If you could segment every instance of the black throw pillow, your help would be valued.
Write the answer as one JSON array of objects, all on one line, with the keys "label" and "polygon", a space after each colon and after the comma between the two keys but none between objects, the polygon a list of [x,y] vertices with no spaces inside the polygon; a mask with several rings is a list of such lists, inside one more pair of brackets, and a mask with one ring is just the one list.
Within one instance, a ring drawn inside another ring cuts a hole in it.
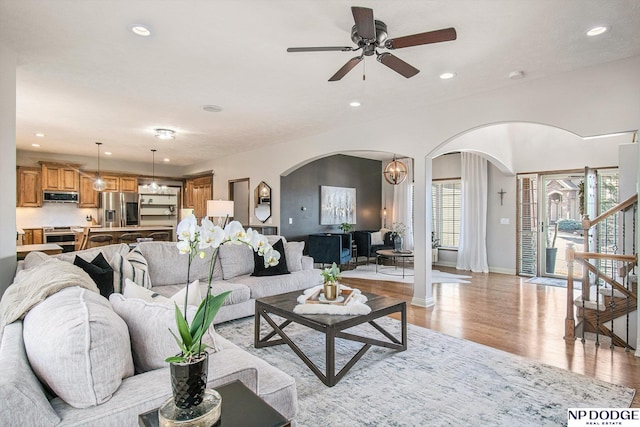
[{"label": "black throw pillow", "polygon": [[83,269],[91,278],[96,284],[99,289],[101,295],[107,298],[114,292],[114,286],[113,279],[114,273],[112,268],[106,260],[101,252],[90,262],[90,263],[76,255],[74,262],[75,265]]},{"label": "black throw pillow", "polygon": [[259,255],[257,252],[254,252],[254,261],[255,267],[252,276],[272,276],[276,275],[291,274],[288,270],[285,253],[283,241],[284,240],[280,239],[273,245],[273,249],[279,252],[281,256],[280,257],[278,265],[267,268],[264,265],[264,257]]}]

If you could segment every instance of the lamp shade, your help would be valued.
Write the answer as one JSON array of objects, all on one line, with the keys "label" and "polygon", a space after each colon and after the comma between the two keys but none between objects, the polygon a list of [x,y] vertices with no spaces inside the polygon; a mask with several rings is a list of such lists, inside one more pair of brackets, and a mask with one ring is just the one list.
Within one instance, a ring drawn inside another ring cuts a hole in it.
[{"label": "lamp shade", "polygon": [[225,200],[207,200],[207,217],[232,217],[234,214],[234,202]]}]

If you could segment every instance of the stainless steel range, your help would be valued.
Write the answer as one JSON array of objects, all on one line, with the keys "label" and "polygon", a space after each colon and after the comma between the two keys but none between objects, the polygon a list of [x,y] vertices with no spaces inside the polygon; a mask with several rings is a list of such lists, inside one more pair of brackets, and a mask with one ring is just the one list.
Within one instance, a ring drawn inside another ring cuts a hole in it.
[{"label": "stainless steel range", "polygon": [[54,243],[59,245],[63,248],[63,252],[71,252],[75,250],[75,234],[70,226],[64,227],[43,227],[43,231],[44,243]]}]

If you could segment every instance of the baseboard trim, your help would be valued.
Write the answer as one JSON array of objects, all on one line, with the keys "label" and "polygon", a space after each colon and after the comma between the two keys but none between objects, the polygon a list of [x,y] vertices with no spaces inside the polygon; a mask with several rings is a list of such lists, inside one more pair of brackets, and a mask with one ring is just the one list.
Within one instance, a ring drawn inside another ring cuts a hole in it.
[{"label": "baseboard trim", "polygon": [[516,273],[515,269],[499,268],[493,267],[489,267],[489,271],[492,273],[502,274],[511,275],[516,275]]},{"label": "baseboard trim", "polygon": [[423,307],[431,307],[435,305],[435,301],[432,297],[427,299],[421,298],[413,297],[411,302],[411,306],[412,305]]}]

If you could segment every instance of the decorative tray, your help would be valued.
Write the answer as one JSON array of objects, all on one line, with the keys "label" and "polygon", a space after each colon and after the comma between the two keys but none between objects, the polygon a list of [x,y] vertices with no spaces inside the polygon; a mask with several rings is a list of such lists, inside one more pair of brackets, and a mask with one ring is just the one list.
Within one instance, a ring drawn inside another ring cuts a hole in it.
[{"label": "decorative tray", "polygon": [[353,290],[349,289],[343,289],[337,299],[333,300],[325,300],[323,289],[319,289],[311,295],[306,301],[307,304],[324,304],[339,305],[343,306],[347,305],[350,301],[353,294]]}]

